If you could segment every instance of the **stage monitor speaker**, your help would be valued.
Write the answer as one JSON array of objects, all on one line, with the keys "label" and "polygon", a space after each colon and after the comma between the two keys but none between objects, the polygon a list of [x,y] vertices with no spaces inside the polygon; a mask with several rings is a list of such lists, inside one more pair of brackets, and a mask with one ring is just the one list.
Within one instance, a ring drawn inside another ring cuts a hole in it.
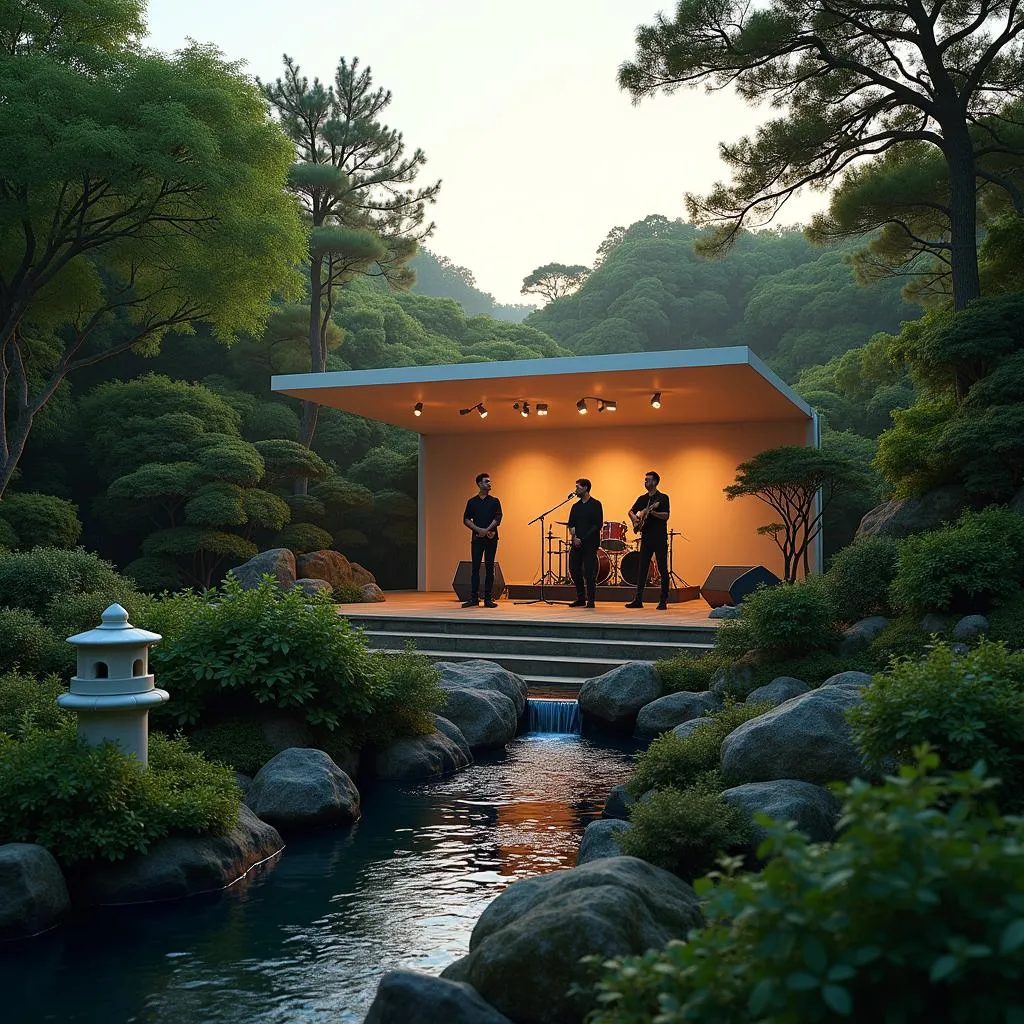
[{"label": "stage monitor speaker", "polygon": [[782,580],[763,566],[734,566],[716,565],[711,570],[700,591],[702,598],[713,608],[728,605],[737,605],[760,585],[774,586],[780,584]]},{"label": "stage monitor speaker", "polygon": [[[471,594],[471,584],[472,564],[468,559],[459,562],[452,581],[452,587],[461,602],[469,601]],[[504,593],[506,588],[499,562],[495,560],[494,567],[493,600],[498,600]],[[481,592],[478,596],[482,601],[484,597],[483,591],[485,568],[481,561],[480,572],[481,577],[480,582]]]}]

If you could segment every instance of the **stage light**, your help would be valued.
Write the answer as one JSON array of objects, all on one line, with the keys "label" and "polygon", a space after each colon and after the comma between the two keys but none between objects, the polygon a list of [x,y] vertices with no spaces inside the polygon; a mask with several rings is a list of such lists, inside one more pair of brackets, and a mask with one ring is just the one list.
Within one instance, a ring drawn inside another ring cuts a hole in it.
[{"label": "stage light", "polygon": [[417,402],[414,406],[413,412],[416,417],[420,417],[422,415],[423,407],[423,402]]},{"label": "stage light", "polygon": [[580,399],[576,404],[577,409],[580,415],[585,415],[588,411],[585,399]]},{"label": "stage light", "polygon": [[488,413],[487,409],[484,407],[483,403],[479,403],[477,407],[480,417],[483,419],[487,417]]},{"label": "stage light", "polygon": [[538,416],[544,416],[548,415],[548,407],[547,403],[538,403],[536,407],[536,411]]},{"label": "stage light", "polygon": [[651,406],[655,409],[661,409],[661,394],[662,393],[658,392],[653,394],[650,400]]},{"label": "stage light", "polygon": [[474,411],[478,411],[481,418],[486,418],[488,413],[482,402],[468,408],[459,409],[459,415],[467,415]]},{"label": "stage light", "polygon": [[522,405],[521,414],[524,418],[528,417],[530,413],[530,409],[528,401],[524,401]]},{"label": "stage light", "polygon": [[605,410],[606,404],[603,399],[598,399],[598,405],[597,412],[602,414]]},{"label": "stage light", "polygon": [[617,411],[617,402],[614,400],[609,400],[604,403],[605,409],[610,412]]}]

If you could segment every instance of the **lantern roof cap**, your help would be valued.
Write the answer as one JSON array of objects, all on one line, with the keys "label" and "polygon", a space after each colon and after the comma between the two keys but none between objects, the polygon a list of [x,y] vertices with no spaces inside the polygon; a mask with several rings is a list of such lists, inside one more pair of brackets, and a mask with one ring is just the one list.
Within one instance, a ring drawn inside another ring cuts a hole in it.
[{"label": "lantern roof cap", "polygon": [[159,642],[162,638],[160,634],[136,627],[129,623],[127,610],[117,603],[113,603],[101,614],[101,624],[93,629],[73,635],[66,640],[70,644],[83,647],[140,646]]}]

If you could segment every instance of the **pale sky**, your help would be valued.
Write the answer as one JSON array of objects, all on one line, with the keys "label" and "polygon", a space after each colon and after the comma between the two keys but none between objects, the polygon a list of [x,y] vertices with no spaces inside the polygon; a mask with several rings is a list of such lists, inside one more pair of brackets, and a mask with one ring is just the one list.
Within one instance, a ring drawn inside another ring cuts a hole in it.
[{"label": "pale sky", "polygon": [[[617,66],[634,55],[634,28],[673,3],[651,0],[518,0],[514,5],[485,0],[391,0],[293,5],[265,0],[149,0],[150,45],[172,51],[189,37],[216,44],[229,58],[244,60],[250,72],[265,80],[279,75],[283,52],[297,60],[305,74],[331,81],[339,56],[358,57],[372,68],[375,83],[394,93],[386,121],[402,132],[409,149],[423,148],[428,158],[424,181],[443,180],[441,194],[429,213],[438,226],[427,247],[475,271],[478,285],[503,302],[537,301],[519,296],[522,279],[537,266],[550,262],[591,264],[597,247],[612,225],[627,225],[651,213],[684,217],[683,193],[706,190],[726,173],[716,146],[751,131],[768,112],[751,109],[733,95],[682,91],[634,105],[615,82]],[[783,224],[806,218],[824,202],[817,194],[791,208]]]}]

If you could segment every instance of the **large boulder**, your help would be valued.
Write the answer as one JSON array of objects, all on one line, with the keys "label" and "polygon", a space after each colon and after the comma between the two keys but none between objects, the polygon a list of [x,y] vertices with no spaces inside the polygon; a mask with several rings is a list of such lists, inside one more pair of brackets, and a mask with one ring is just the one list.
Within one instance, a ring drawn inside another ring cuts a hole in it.
[{"label": "large boulder", "polygon": [[517,708],[510,698],[495,690],[483,689],[446,689],[446,702],[439,710],[440,715],[456,725],[463,735],[471,750],[503,747],[515,737],[518,723]]},{"label": "large boulder", "polygon": [[889,623],[889,619],[883,616],[869,616],[854,623],[844,631],[838,649],[839,654],[843,656],[850,656],[865,650]]},{"label": "large boulder", "polygon": [[70,911],[70,900],[64,877],[58,864],[50,852],[40,845],[24,843],[11,843],[0,846],[0,941],[29,938],[46,931],[59,924]]},{"label": "large boulder", "polygon": [[865,514],[856,532],[855,539],[867,536],[885,536],[900,538],[938,528],[944,523],[955,521],[965,509],[969,507],[969,502],[963,489],[957,485],[945,485],[928,492],[919,498],[915,497],[891,500],[876,507]]},{"label": "large boulder", "polygon": [[510,1024],[509,1019],[490,1006],[470,985],[408,970],[398,970],[387,973],[381,979],[376,994],[363,1024]]},{"label": "large boulder", "polygon": [[509,698],[514,704],[517,718],[521,717],[525,711],[528,692],[528,687],[524,679],[494,662],[482,659],[473,659],[462,662],[438,662],[434,665],[441,673],[440,686],[445,689],[467,689],[490,690],[500,693]]},{"label": "large boulder", "polygon": [[616,837],[632,828],[630,822],[610,818],[594,820],[585,828],[581,841],[576,862],[577,866],[599,859],[622,856],[624,852]]},{"label": "large boulder", "polygon": [[818,689],[794,698],[763,714],[742,724],[725,738],[721,747],[723,781],[727,787],[779,779],[794,779],[817,783],[845,780],[869,774],[854,742],[852,732],[844,716],[847,710],[861,702],[862,696],[857,687],[836,685]]},{"label": "large boulder", "polygon": [[376,579],[372,572],[355,562],[350,563],[352,582],[361,588],[367,584],[376,584]]},{"label": "large boulder", "polygon": [[868,673],[852,670],[847,670],[830,676],[821,684],[822,688],[833,687],[849,687],[860,691],[871,683],[873,676]]},{"label": "large boulder", "polygon": [[456,725],[435,715],[435,731],[426,735],[402,738],[377,753],[372,764],[377,777],[390,780],[411,780],[429,778],[446,774],[466,766],[473,760],[467,742]]},{"label": "large boulder", "polygon": [[630,810],[637,799],[628,792],[625,782],[612,788],[603,808],[601,818],[606,819],[628,820]]},{"label": "large boulder", "polygon": [[487,906],[472,932],[468,955],[445,969],[441,976],[471,984],[487,1002],[518,1024],[578,1024],[596,1004],[591,973],[580,961],[584,956],[614,957],[638,954],[684,936],[702,923],[697,896],[689,886],[670,873],[633,857],[613,857],[515,882]]},{"label": "large boulder", "polygon": [[578,697],[579,706],[585,722],[588,718],[622,730],[633,729],[638,714],[643,707],[658,699],[662,694],[662,687],[653,662],[638,661],[624,664],[600,676],[586,680],[580,690]]},{"label": "large boulder", "polygon": [[278,854],[285,847],[280,835],[273,826],[260,820],[243,803],[235,827],[224,836],[173,836],[158,841],[145,853],[116,862],[92,862],[76,870],[71,884],[73,901],[82,905],[128,904],[174,899],[222,889],[236,882],[253,868]]},{"label": "large boulder", "polygon": [[[765,782],[750,783],[724,790],[722,800],[746,811],[752,818],[755,813],[763,813],[778,821],[795,823],[796,828],[814,842],[827,842],[834,839],[835,827],[841,805],[837,797],[824,787],[804,781],[791,779],[782,779]],[[750,849],[753,854],[767,835],[763,826],[752,821]]]},{"label": "large boulder", "polygon": [[710,691],[720,697],[730,696],[744,699],[754,686],[754,666],[751,660],[746,661],[740,660],[716,671],[712,676],[709,687]]},{"label": "large boulder", "polygon": [[246,803],[258,817],[286,833],[319,826],[349,824],[360,817],[360,795],[348,775],[323,751],[310,748],[289,748],[278,754],[263,766],[257,774],[246,796]]},{"label": "large boulder", "polygon": [[375,583],[365,583],[360,588],[360,601],[363,603],[378,603],[383,602],[387,599],[380,587]]},{"label": "large boulder", "polygon": [[650,738],[672,729],[682,723],[705,716],[708,712],[719,708],[722,704],[720,697],[709,691],[698,692],[680,691],[657,699],[641,708],[636,721],[635,733],[638,738]]},{"label": "large boulder", "polygon": [[711,723],[715,721],[714,717],[706,716],[701,718],[692,719],[677,726],[672,729],[673,734],[683,740],[703,725]]},{"label": "large boulder", "polygon": [[294,554],[288,548],[275,548],[261,552],[243,564],[232,569],[232,573],[244,589],[253,589],[260,584],[264,575],[273,576],[281,590],[290,590],[297,580],[296,562]]},{"label": "large boulder", "polygon": [[952,636],[955,641],[964,642],[977,639],[988,632],[990,627],[989,620],[984,616],[977,613],[960,618],[952,628]]},{"label": "large boulder", "polygon": [[300,554],[296,557],[297,573],[299,577],[318,579],[327,581],[333,589],[353,582],[353,572],[349,560],[340,552],[330,549],[323,549],[317,551]]},{"label": "large boulder", "polygon": [[749,704],[763,703],[780,704],[794,697],[809,692],[810,688],[805,682],[794,677],[780,676],[768,683],[750,692],[745,701]]}]

